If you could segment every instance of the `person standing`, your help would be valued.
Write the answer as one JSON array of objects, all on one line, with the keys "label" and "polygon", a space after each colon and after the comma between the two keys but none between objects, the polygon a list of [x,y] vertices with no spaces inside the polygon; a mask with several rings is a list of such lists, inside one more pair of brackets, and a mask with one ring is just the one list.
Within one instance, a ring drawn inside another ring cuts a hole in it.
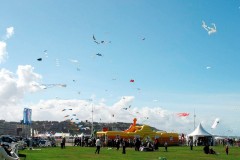
[{"label": "person standing", "polygon": [[225,151],[228,156],[229,150],[229,149],[228,145],[227,146],[226,144]]},{"label": "person standing", "polygon": [[189,141],[190,149],[193,150],[193,141],[191,140]]},{"label": "person standing", "polygon": [[120,146],[120,141],[118,137],[116,140],[116,150],[119,150]]},{"label": "person standing", "polygon": [[65,148],[65,144],[66,140],[65,137],[63,137],[61,143],[61,149]]},{"label": "person standing", "polygon": [[99,155],[101,144],[101,140],[100,142],[99,136],[96,141],[96,149],[95,154],[98,153]]},{"label": "person standing", "polygon": [[159,143],[157,138],[155,138],[154,143],[154,150],[158,150],[158,147]]},{"label": "person standing", "polygon": [[167,151],[168,146],[167,141],[165,141],[164,145],[166,153],[168,150]]},{"label": "person standing", "polygon": [[140,139],[138,138],[136,138],[135,147],[135,151],[139,151],[139,150],[141,143]]},{"label": "person standing", "polygon": [[126,142],[124,138],[122,141],[122,145],[123,151],[122,149],[122,154],[126,154]]}]

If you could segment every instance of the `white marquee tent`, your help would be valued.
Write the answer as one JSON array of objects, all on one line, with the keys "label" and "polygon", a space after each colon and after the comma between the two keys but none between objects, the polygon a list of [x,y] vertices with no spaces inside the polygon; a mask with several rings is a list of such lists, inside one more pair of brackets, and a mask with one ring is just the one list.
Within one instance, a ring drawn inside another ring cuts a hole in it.
[{"label": "white marquee tent", "polygon": [[209,136],[212,137],[212,134],[209,133],[202,127],[201,122],[197,127],[192,133],[188,134],[189,137],[194,136],[200,136],[198,137],[202,136],[206,136],[205,137]]},{"label": "white marquee tent", "polygon": [[214,143],[213,140],[213,135],[208,132],[202,127],[201,123],[200,123],[195,130],[191,133],[186,136],[191,137],[192,137],[193,141],[200,139],[198,138],[203,138],[208,139],[207,141],[211,140],[213,142],[209,142],[212,144]]}]

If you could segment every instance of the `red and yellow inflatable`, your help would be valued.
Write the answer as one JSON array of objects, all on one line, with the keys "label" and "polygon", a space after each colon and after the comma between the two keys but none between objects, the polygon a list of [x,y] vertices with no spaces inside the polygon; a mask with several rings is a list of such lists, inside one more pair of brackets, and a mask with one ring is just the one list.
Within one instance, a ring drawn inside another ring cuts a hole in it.
[{"label": "red and yellow inflatable", "polygon": [[162,145],[166,142],[169,144],[167,145],[178,145],[179,143],[179,137],[178,133],[168,133],[164,131],[153,131],[151,127],[147,125],[138,126],[136,125],[137,119],[135,118],[134,117],[133,122],[127,130],[121,131],[101,131],[97,132],[97,136],[100,137],[105,140],[106,143],[111,140],[114,139],[119,138],[130,139],[139,138],[143,141],[145,140],[149,140],[153,141],[158,138],[158,142]]}]

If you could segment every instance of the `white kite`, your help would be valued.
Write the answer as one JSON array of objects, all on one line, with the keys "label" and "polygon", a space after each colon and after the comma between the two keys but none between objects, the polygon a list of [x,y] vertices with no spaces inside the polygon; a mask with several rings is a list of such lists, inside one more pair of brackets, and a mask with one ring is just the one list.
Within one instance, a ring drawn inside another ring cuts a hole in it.
[{"label": "white kite", "polygon": [[211,128],[214,129],[216,128],[219,123],[219,120],[221,119],[217,118],[216,118]]},{"label": "white kite", "polygon": [[207,26],[205,22],[203,20],[202,22],[202,26],[208,33],[210,35],[213,33],[217,32],[217,29],[215,24],[213,22],[212,25],[214,27],[211,27]]}]

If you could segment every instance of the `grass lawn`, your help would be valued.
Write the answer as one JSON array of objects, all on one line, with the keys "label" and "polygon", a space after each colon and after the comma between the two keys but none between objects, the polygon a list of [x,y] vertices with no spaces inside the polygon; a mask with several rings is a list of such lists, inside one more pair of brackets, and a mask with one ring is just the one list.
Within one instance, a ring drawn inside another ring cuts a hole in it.
[{"label": "grass lawn", "polygon": [[27,155],[27,160],[83,160],[93,160],[95,159],[102,160],[102,159],[107,160],[159,160],[159,157],[164,157],[168,160],[236,160],[240,159],[240,147],[229,147],[229,155],[225,155],[225,151],[223,146],[214,146],[213,149],[220,154],[214,155],[208,155],[203,153],[203,146],[194,147],[192,151],[186,146],[168,147],[168,152],[165,152],[162,146],[159,151],[149,152],[138,152],[131,148],[126,148],[126,155],[122,154],[122,148],[118,151],[115,149],[101,148],[100,154],[95,154],[95,148],[87,147],[79,147],[67,146],[64,150],[59,147],[47,148],[33,148],[37,150],[25,150],[18,152]]}]

